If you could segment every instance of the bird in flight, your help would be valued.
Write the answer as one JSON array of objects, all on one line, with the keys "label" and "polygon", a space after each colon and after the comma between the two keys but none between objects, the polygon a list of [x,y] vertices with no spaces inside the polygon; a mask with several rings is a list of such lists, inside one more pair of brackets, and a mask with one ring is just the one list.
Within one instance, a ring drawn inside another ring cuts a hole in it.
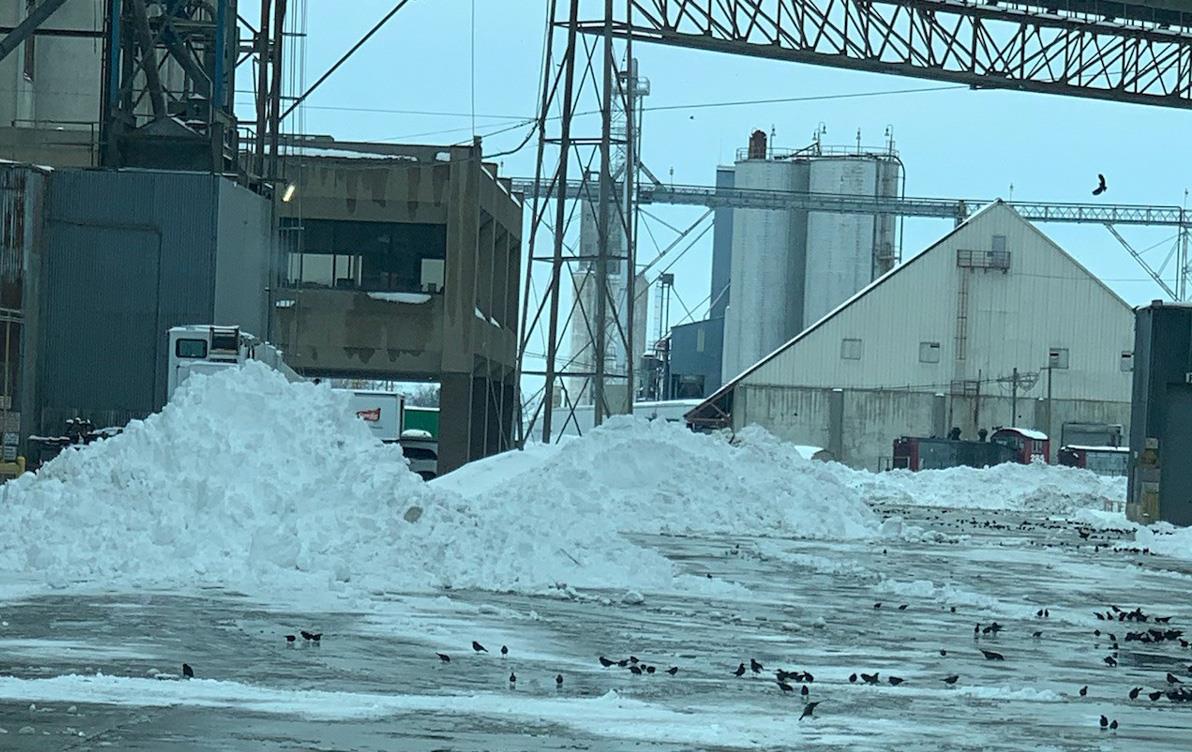
[{"label": "bird in flight", "polygon": [[1107,189],[1106,181],[1104,175],[1098,173],[1098,179],[1099,183],[1097,187],[1092,191],[1092,195],[1098,196],[1105,192]]}]

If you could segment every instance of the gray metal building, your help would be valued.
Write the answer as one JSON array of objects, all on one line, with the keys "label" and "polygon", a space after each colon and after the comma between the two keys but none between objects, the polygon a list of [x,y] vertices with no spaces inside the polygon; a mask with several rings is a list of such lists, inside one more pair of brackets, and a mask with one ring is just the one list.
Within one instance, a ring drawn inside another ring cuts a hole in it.
[{"label": "gray metal building", "polygon": [[1156,302],[1136,310],[1132,412],[1131,417],[1129,491],[1127,498],[1127,516],[1134,521],[1148,524],[1160,520],[1179,525],[1192,525],[1192,358],[1192,305]]},{"label": "gray metal building", "polygon": [[723,344],[724,318],[712,318],[671,328],[671,344],[669,370],[670,385],[667,395],[669,399],[685,399],[702,398],[716,392],[721,387],[721,359]]},{"label": "gray metal building", "polygon": [[36,369],[27,433],[58,433],[67,417],[86,417],[98,425],[120,425],[158,410],[166,401],[166,330],[186,324],[236,325],[267,338],[271,267],[275,269],[271,202],[225,178],[211,174],[129,170],[59,170],[49,175],[44,211],[39,219],[41,238],[29,251],[32,273],[25,287],[36,307],[27,311],[31,336],[26,337],[25,361]]}]

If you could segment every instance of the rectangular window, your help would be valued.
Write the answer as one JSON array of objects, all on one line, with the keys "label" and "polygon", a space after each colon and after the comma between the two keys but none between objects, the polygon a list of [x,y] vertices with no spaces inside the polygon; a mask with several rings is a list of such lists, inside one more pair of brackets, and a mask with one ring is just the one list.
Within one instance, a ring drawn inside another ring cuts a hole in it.
[{"label": "rectangular window", "polygon": [[1133,368],[1133,353],[1128,351],[1122,351],[1120,359],[1120,370],[1123,372],[1132,372]]},{"label": "rectangular window", "polygon": [[705,350],[706,338],[706,331],[701,327],[696,330],[696,351],[702,354]]},{"label": "rectangular window", "polygon": [[1004,235],[993,235],[992,238],[991,250],[996,253],[1004,253],[1007,249],[1007,237]]},{"label": "rectangular window", "polygon": [[1054,369],[1069,369],[1069,350],[1066,348],[1050,348],[1048,354],[1048,367]]},{"label": "rectangular window", "polygon": [[841,351],[841,358],[849,360],[860,360],[862,356],[862,339],[855,339],[846,338],[842,340]]},{"label": "rectangular window", "polygon": [[941,346],[939,342],[925,342],[920,342],[919,359],[920,363],[940,363],[940,358]]},{"label": "rectangular window", "polygon": [[195,359],[205,358],[208,352],[206,339],[180,339],[176,341],[176,356],[180,358]]}]

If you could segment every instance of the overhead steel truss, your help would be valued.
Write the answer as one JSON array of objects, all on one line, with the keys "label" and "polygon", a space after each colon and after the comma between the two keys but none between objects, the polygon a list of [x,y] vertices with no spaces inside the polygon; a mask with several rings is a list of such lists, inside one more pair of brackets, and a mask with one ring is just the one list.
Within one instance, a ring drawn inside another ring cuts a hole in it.
[{"label": "overhead steel truss", "polygon": [[[817,192],[790,192],[756,189],[744,189],[694,185],[642,185],[637,190],[637,202],[642,205],[661,204],[700,206],[710,208],[725,208],[822,211],[832,213],[876,215],[963,220],[992,201],[978,199],[928,198],[837,194]],[[1006,201],[1026,219],[1035,222],[1106,224],[1192,228],[1192,212],[1178,206]],[[513,178],[513,189],[530,197],[546,198],[531,178]],[[583,185],[578,181],[569,181],[565,192],[568,198],[580,198]]]},{"label": "overhead steel truss", "polygon": [[[991,0],[630,0],[628,9],[611,23],[613,35],[645,42],[966,84],[976,88],[999,88],[1183,108],[1192,107],[1192,13],[1164,12],[1141,3],[1048,0],[1028,3]],[[607,23],[603,18],[578,22],[581,32],[603,33]]]}]

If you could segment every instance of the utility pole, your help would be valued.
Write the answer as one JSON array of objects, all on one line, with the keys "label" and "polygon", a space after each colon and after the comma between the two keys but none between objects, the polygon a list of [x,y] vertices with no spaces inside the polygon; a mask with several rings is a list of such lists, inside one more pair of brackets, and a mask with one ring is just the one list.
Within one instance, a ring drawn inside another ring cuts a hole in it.
[{"label": "utility pole", "polygon": [[1010,427],[1016,426],[1017,422],[1017,394],[1019,379],[1019,373],[1017,368],[1015,367],[1012,372],[1012,413]]}]

